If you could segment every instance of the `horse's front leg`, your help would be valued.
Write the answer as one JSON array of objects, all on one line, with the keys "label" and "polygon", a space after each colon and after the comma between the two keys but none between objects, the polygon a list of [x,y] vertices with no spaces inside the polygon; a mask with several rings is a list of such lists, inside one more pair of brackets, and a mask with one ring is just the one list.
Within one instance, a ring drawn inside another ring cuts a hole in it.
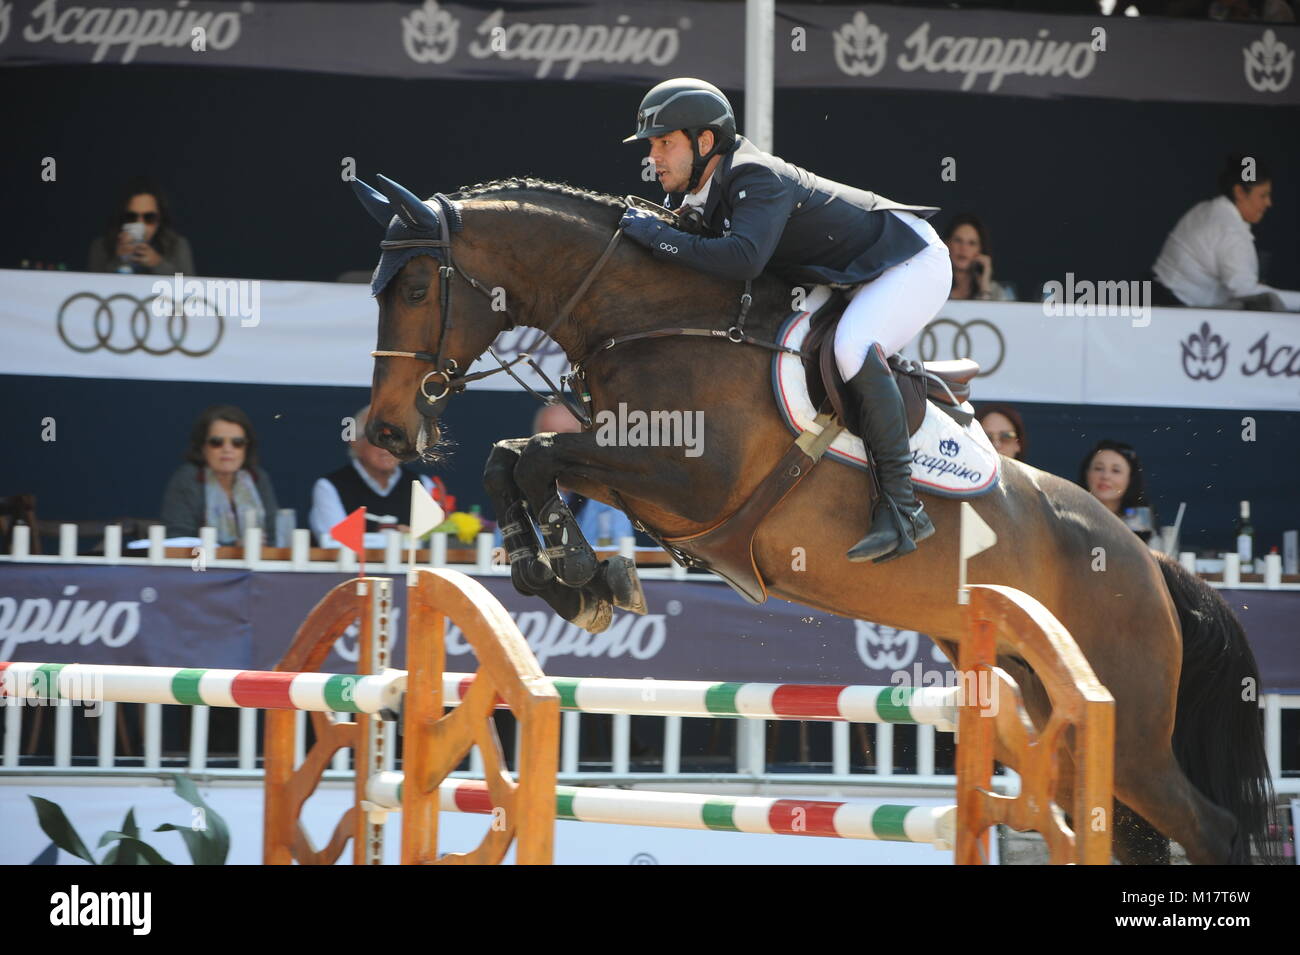
[{"label": "horse's front leg", "polygon": [[529,438],[505,439],[493,445],[484,469],[484,487],[499,518],[499,524],[514,586],[521,594],[536,595],[557,582],[549,563],[540,557],[530,513],[514,478],[514,470]]},{"label": "horse's front leg", "polygon": [[577,589],[567,586],[556,577],[547,558],[540,554],[530,511],[514,479],[514,470],[529,438],[502,440],[493,445],[484,469],[484,485],[499,520],[503,543],[511,570],[512,584],[521,595],[540,597],[564,619],[595,633],[605,630],[612,620],[611,595],[587,588]]},{"label": "horse's front leg", "polygon": [[574,515],[559,493],[556,480],[566,474],[585,483],[614,484],[610,477],[617,475],[617,464],[611,457],[612,449],[599,446],[592,434],[544,433],[529,439],[515,468],[514,477],[537,521],[545,546],[544,556],[561,582],[597,594],[620,608],[639,613],[646,613],[644,598],[633,560],[619,555],[600,562],[582,532]]}]

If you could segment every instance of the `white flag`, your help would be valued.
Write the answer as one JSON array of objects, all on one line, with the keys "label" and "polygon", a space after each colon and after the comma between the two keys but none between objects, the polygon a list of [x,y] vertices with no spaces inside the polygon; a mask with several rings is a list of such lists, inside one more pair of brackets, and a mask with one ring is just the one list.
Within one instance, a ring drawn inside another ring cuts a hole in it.
[{"label": "white flag", "polygon": [[961,506],[960,545],[960,558],[964,561],[997,544],[997,535],[968,502],[963,502]]},{"label": "white flag", "polygon": [[411,535],[413,539],[419,539],[444,522],[445,516],[443,509],[434,499],[419,480],[414,480],[412,484],[410,518]]}]

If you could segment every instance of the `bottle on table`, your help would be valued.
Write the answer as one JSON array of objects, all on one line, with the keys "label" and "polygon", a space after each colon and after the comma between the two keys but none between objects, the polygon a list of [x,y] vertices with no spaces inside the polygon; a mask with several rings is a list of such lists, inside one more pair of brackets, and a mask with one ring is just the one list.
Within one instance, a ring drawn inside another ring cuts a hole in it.
[{"label": "bottle on table", "polygon": [[1254,573],[1253,555],[1254,530],[1250,515],[1249,501],[1240,501],[1240,515],[1235,524],[1236,548],[1242,573]]}]

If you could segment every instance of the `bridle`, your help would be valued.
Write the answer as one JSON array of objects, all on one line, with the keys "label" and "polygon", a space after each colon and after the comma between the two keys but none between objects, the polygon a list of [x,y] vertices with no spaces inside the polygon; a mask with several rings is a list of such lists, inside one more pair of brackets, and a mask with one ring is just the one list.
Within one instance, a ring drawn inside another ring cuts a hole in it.
[{"label": "bridle", "polygon": [[[570,403],[533,358],[533,354],[571,314],[613,254],[622,235],[622,229],[616,229],[602,253],[547,327],[540,329],[512,360],[506,362],[489,346],[488,351],[501,367],[472,374],[457,374],[459,369],[454,359],[444,357],[446,342],[454,326],[452,303],[453,279],[458,275],[473,289],[490,299],[494,296],[488,286],[456,264],[447,224],[457,212],[451,200],[439,192],[434,198],[443,209],[439,219],[442,234],[436,239],[427,237],[381,241],[380,246],[383,250],[414,248],[429,249],[431,255],[441,263],[438,268],[439,302],[442,321],[436,353],[381,348],[371,352],[372,357],[403,357],[431,363],[435,366],[421,380],[415,406],[422,416],[429,418],[437,418],[450,395],[464,390],[468,383],[505,372],[528,392],[547,404],[566,403],[584,427],[590,428],[592,423],[587,411],[589,396],[583,394],[580,408]],[[551,390],[553,397],[542,396],[511,369],[521,362],[528,364]],[[442,382],[441,392],[433,396],[428,391],[429,382],[439,378]],[[507,330],[515,328],[518,323],[506,307]],[[567,374],[563,379],[566,383],[572,376]]]},{"label": "bridle", "polygon": [[[375,358],[409,358],[435,365],[421,380],[416,403],[417,411],[426,418],[438,418],[451,395],[464,390],[467,384],[505,371],[526,391],[546,404],[565,404],[588,431],[593,426],[590,395],[585,386],[585,367],[600,354],[627,342],[681,335],[720,338],[738,344],[750,344],[808,359],[800,350],[753,337],[745,331],[745,321],[752,303],[751,282],[746,280],[737,321],[725,330],[673,327],[631,333],[605,340],[571,364],[571,371],[561,377],[561,387],[555,385],[532,356],[572,313],[617,248],[623,231],[616,228],[604,250],[546,328],[542,329],[507,363],[490,346],[487,350],[500,367],[472,374],[459,374],[456,360],[444,357],[446,342],[453,328],[452,291],[454,278],[460,276],[470,287],[490,299],[494,296],[488,286],[458,266],[454,259],[448,223],[460,215],[452,201],[440,193],[433,196],[443,210],[439,218],[441,236],[437,238],[425,237],[380,241],[383,251],[413,248],[425,249],[440,262],[438,273],[440,313],[443,320],[436,353],[379,348],[370,353]],[[550,389],[550,396],[540,394],[516,374],[512,366],[525,362]],[[576,402],[565,397],[563,390],[577,380],[584,381],[583,391],[575,394]],[[660,209],[640,197],[627,196],[627,204]],[[429,382],[441,378],[441,390],[435,395],[428,393]],[[507,331],[519,325],[506,307]]]}]

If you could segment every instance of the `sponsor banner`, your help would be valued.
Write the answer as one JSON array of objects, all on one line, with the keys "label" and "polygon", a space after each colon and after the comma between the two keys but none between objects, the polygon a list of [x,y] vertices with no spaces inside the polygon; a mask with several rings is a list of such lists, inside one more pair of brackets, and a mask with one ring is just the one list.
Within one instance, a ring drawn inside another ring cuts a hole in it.
[{"label": "sponsor banner", "polygon": [[[294,3],[151,1],[76,4],[70,0],[0,0],[0,64],[130,63],[283,69],[406,78],[590,81],[625,82],[647,86],[673,75],[705,75],[724,87],[739,89],[744,80],[744,4],[642,0],[521,4],[473,3]],[[782,4],[776,19],[776,81],[781,86],[915,89],[944,92],[1041,97],[1082,96],[1126,99],[1283,105],[1300,103],[1293,67],[1300,31],[1292,26],[875,6],[846,7]]]},{"label": "sponsor banner", "polygon": [[1268,312],[1149,308],[1142,314],[1084,314],[1054,314],[1051,304],[948,302],[939,315],[904,351],[911,357],[926,360],[972,357],[983,369],[971,388],[974,400],[988,399],[1102,405],[1253,410],[1300,410],[1300,318]]},{"label": "sponsor banner", "polygon": [[[952,670],[928,638],[916,632],[833,616],[772,598],[759,613],[718,581],[643,581],[649,612],[642,616],[619,612],[608,630],[595,636],[562,620],[539,600],[518,595],[506,577],[478,578],[507,608],[547,673],[560,676],[811,683],[941,685]],[[300,623],[329,587],[346,578],[313,573],[264,573],[213,569],[198,574],[186,568],[0,563],[0,660],[38,662],[269,669],[281,658]],[[1247,630],[1267,691],[1300,690],[1300,658],[1294,653],[1294,618],[1300,606],[1300,592],[1221,591]],[[357,632],[341,636],[322,669],[349,673],[357,662]],[[476,668],[459,628],[448,627],[448,668],[456,672]],[[395,577],[395,629],[404,633],[405,586]],[[399,638],[394,665],[405,666],[405,647]]]},{"label": "sponsor banner", "polygon": [[[0,374],[369,387],[378,310],[365,285],[267,281],[226,291],[227,280],[196,279],[191,295],[172,280],[148,276],[0,270],[0,322],[12,347],[0,350]],[[1091,304],[951,302],[904,351],[909,357],[927,360],[971,357],[983,367],[972,388],[973,399],[1132,406],[1259,410],[1300,410],[1300,321],[1294,315],[1202,309],[1131,308]],[[568,370],[568,360],[553,342],[533,353],[552,382]],[[522,327],[500,335],[495,346],[499,355],[513,356],[536,332]],[[475,382],[469,390],[513,390],[519,387],[508,375],[500,374]],[[1063,289],[1063,301],[1074,303],[1085,297],[1072,279]],[[522,364],[515,370],[534,388],[548,386]],[[306,340],[312,343],[309,360],[287,362],[284,356],[300,354]],[[176,318],[171,305],[179,298],[192,314]],[[496,369],[490,357],[474,364],[473,372]],[[719,316],[720,329],[731,317]]]}]

